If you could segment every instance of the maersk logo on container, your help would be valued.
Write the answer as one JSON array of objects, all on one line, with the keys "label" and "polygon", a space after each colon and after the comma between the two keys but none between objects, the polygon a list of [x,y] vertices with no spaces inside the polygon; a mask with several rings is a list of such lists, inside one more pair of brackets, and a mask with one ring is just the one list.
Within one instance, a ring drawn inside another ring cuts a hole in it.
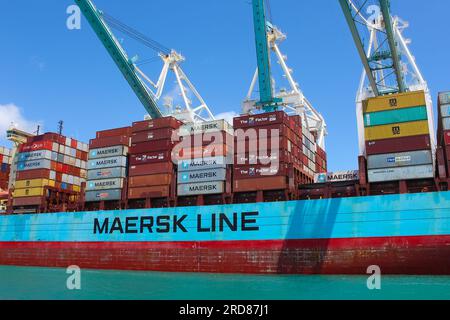
[{"label": "maersk logo on container", "polygon": [[411,156],[400,156],[398,157],[391,157],[387,158],[387,162],[390,163],[402,163],[411,162],[412,159]]}]

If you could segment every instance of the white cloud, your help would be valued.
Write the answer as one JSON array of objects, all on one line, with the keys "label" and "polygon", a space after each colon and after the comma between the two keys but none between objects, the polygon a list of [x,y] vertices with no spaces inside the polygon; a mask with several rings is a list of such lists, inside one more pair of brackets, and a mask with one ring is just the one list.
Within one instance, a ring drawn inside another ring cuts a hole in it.
[{"label": "white cloud", "polygon": [[233,111],[229,111],[231,112],[227,112],[221,113],[215,116],[216,119],[221,120],[225,120],[232,125],[233,123],[233,118],[240,116],[239,115],[239,114]]},{"label": "white cloud", "polygon": [[6,139],[6,131],[8,130],[12,123],[19,129],[23,130],[27,132],[35,132],[39,124],[42,129],[42,123],[38,121],[27,120],[22,111],[23,110],[14,104],[10,103],[11,104],[0,104],[0,140],[3,144]]}]

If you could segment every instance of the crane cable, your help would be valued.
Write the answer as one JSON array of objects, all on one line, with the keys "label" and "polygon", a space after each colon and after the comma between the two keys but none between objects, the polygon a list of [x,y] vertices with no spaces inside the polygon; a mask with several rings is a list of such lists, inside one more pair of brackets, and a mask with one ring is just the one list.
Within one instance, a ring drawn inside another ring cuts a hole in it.
[{"label": "crane cable", "polygon": [[158,42],[150,38],[133,28],[120,21],[106,13],[103,12],[102,16],[107,23],[113,28],[127,35],[146,46],[159,53],[166,55],[170,54],[171,50]]}]

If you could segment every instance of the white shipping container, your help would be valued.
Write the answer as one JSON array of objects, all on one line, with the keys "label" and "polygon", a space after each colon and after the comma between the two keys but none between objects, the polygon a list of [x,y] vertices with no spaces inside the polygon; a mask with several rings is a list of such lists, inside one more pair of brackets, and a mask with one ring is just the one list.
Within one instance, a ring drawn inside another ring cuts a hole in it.
[{"label": "white shipping container", "polygon": [[232,135],[234,134],[233,128],[229,123],[224,120],[218,120],[214,121],[206,122],[195,124],[191,124],[183,125],[179,130],[179,136],[185,136],[203,133],[208,133],[224,131]]},{"label": "white shipping container", "polygon": [[425,150],[421,151],[417,151],[397,153],[368,156],[368,169],[376,169],[396,167],[402,167],[424,165],[433,164],[432,154],[431,150]]},{"label": "white shipping container", "polygon": [[113,179],[94,180],[89,182],[88,181],[86,190],[93,191],[100,190],[119,189],[123,188],[123,178],[115,178]]},{"label": "white shipping container", "polygon": [[442,119],[443,129],[447,131],[448,130],[450,130],[450,117],[446,117],[448,118],[444,118]]},{"label": "white shipping container", "polygon": [[370,183],[379,182],[383,182],[404,180],[425,179],[434,177],[434,170],[433,165],[423,165],[421,166],[401,167],[397,168],[377,169],[372,170],[368,170],[368,177]]},{"label": "white shipping container", "polygon": [[65,144],[65,145],[70,147],[71,145],[71,140],[72,142],[71,138],[66,137]]},{"label": "white shipping container", "polygon": [[177,186],[179,196],[201,195],[212,194],[219,194],[224,193],[225,188],[224,187],[224,182],[205,182],[203,183],[181,184]]},{"label": "white shipping container", "polygon": [[59,144],[55,142],[53,142],[52,147],[52,151],[57,153],[58,151],[59,153]]}]

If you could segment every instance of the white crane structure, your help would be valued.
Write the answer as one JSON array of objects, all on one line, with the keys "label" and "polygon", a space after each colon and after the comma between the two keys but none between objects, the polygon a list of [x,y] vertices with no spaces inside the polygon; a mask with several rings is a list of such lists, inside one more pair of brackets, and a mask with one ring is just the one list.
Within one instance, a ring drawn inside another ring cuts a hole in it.
[{"label": "white crane structure", "polygon": [[[182,69],[180,65],[186,58],[174,50],[171,50],[170,54],[158,53],[163,63],[163,67],[157,82],[153,82],[136,64],[135,67],[136,71],[141,77],[146,87],[152,94],[156,101],[161,101],[163,95],[169,72],[173,72],[183,102],[183,106],[173,106],[173,101],[168,97],[164,100],[164,105],[167,109],[166,115],[171,115],[186,123],[195,123],[216,120],[205,101],[196,88]],[[193,100],[189,96],[189,92],[199,101],[199,105],[193,105]]]},{"label": "white crane structure", "polygon": [[[303,125],[311,132],[317,133],[317,143],[321,148],[325,149],[325,137],[327,134],[327,128],[326,123],[323,117],[313,106],[303,93],[299,85],[295,80],[293,76],[293,70],[288,67],[287,62],[287,56],[283,55],[278,45],[286,40],[287,36],[281,31],[277,27],[273,26],[267,22],[268,30],[267,34],[269,50],[275,53],[278,63],[282,67],[283,75],[287,80],[289,84],[290,90],[283,89],[277,92],[274,89],[274,98],[279,99],[278,107],[290,115],[300,115],[303,121]],[[256,70],[246,97],[243,103],[243,114],[250,114],[261,111],[261,105],[258,104],[257,100],[252,98],[258,79],[258,67]],[[272,85],[276,82],[272,77]]]}]

